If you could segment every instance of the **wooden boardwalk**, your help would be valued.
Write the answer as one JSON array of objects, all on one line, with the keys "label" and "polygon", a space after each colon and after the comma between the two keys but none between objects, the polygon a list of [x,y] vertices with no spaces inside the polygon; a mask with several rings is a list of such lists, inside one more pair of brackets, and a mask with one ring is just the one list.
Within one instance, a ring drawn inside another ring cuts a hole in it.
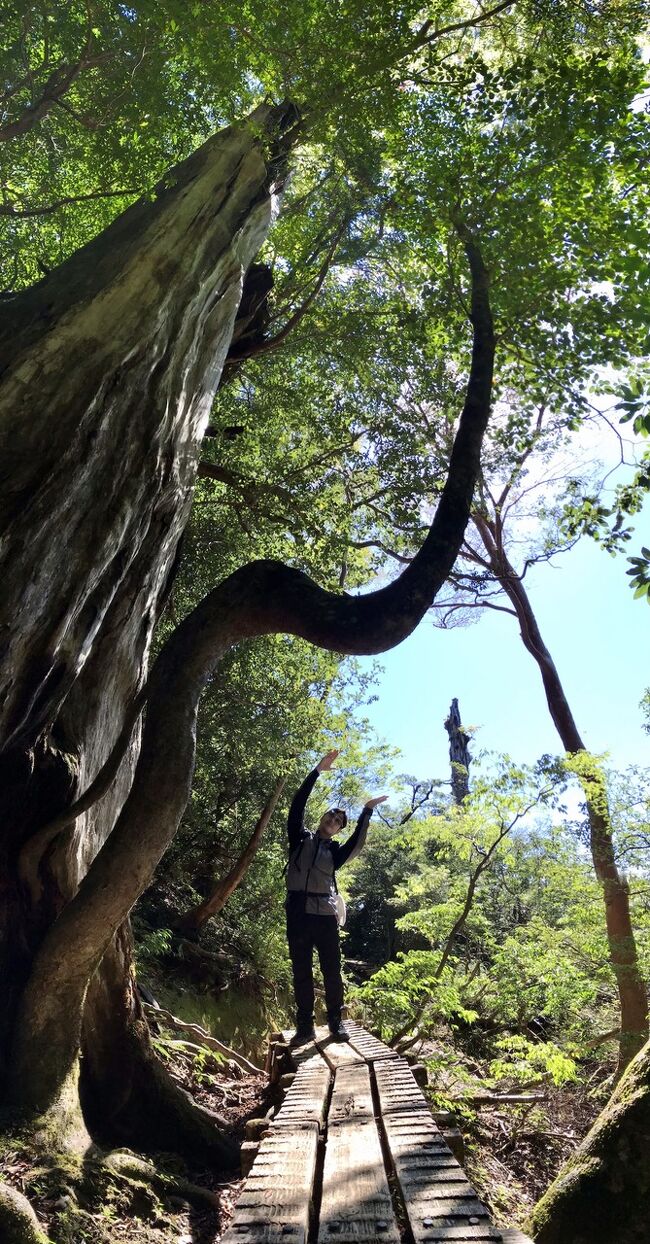
[{"label": "wooden boardwalk", "polygon": [[317,1030],[317,1041],[293,1049],[289,1044],[290,1033],[275,1034],[268,1049],[267,1072],[284,1092],[283,1102],[272,1120],[252,1122],[249,1127],[258,1137],[245,1144],[242,1158],[250,1169],[223,1244],[371,1244],[401,1244],[533,1244],[517,1229],[496,1228],[437,1125],[408,1062],[354,1022],[346,1021],[351,1043],[334,1043],[325,1028]]}]

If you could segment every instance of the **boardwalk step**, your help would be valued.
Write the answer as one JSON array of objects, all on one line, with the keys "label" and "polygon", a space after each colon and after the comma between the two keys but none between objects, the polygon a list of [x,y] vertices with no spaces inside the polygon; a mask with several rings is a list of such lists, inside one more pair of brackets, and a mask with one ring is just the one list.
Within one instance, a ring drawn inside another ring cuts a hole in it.
[{"label": "boardwalk step", "polygon": [[309,1227],[309,1216],[313,1193],[319,1131],[317,1123],[307,1123],[299,1129],[283,1128],[272,1130],[261,1141],[258,1153],[237,1204],[233,1220],[222,1238],[223,1244],[306,1244]]},{"label": "boardwalk step", "polygon": [[397,1053],[353,1021],[345,1020],[345,1026],[350,1036],[350,1042],[354,1049],[358,1052],[370,1063],[385,1059],[393,1060],[399,1057]]},{"label": "boardwalk step", "polygon": [[351,1120],[374,1119],[374,1114],[369,1069],[364,1063],[340,1068],[336,1074],[328,1118],[328,1127]]},{"label": "boardwalk step", "polygon": [[389,1244],[399,1244],[400,1237],[394,1214],[383,1158],[379,1133],[374,1119],[369,1067],[364,1065],[342,1067],[336,1074],[329,1114],[318,1237],[318,1244],[355,1244],[359,1241],[385,1241]]},{"label": "boardwalk step", "polygon": [[287,1030],[282,1033],[283,1044],[287,1046],[287,1055],[289,1062],[293,1065],[294,1069],[308,1063],[319,1063],[323,1066],[328,1066],[315,1041],[311,1041],[304,1044],[296,1046],[291,1044],[291,1040],[293,1036],[293,1030]]},{"label": "boardwalk step", "polygon": [[320,1125],[324,1120],[331,1078],[331,1074],[325,1063],[319,1060],[315,1063],[308,1062],[300,1065],[287,1092],[280,1110],[273,1120],[273,1128],[295,1125],[296,1122],[315,1122]]},{"label": "boardwalk step", "polygon": [[382,1120],[387,1144],[415,1243],[428,1244],[444,1240],[470,1243],[475,1240],[502,1241],[501,1233],[492,1226],[487,1212],[461,1167],[453,1156],[429,1110],[426,1101],[407,1064],[402,1060],[397,1063],[375,1065],[375,1073]]},{"label": "boardwalk step", "polygon": [[[407,1217],[411,1244],[532,1244],[518,1229],[497,1229],[440,1131],[408,1062],[353,1022],[346,1022],[350,1043],[333,1042],[326,1027],[317,1029],[315,1041],[296,1047],[290,1045],[291,1032],[274,1035],[267,1064],[271,1080],[287,1085],[284,1102],[263,1138],[222,1244],[308,1244],[308,1239],[318,1244],[401,1244],[388,1176],[399,1191],[397,1212],[403,1230]],[[255,1153],[252,1143],[243,1158],[249,1162]],[[318,1138],[326,1130],[324,1155]]]},{"label": "boardwalk step", "polygon": [[316,1028],[316,1043],[323,1057],[331,1069],[335,1072],[339,1067],[354,1065],[364,1065],[366,1060],[349,1042],[338,1042],[333,1039],[327,1026]]}]

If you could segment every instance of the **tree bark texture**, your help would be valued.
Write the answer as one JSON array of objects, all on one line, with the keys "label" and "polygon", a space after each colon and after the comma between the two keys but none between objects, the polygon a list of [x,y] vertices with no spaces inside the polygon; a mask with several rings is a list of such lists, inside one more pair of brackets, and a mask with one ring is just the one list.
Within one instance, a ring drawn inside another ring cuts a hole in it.
[{"label": "tree bark texture", "polygon": [[648,1208],[650,1204],[650,1168],[647,1160],[650,1147],[650,1042],[628,1066],[608,1104],[581,1145],[533,1211],[529,1227],[536,1244],[647,1244],[650,1234]]},{"label": "tree bark texture", "polygon": [[[490,404],[494,349],[487,274],[476,242],[461,230],[471,274],[472,359],[466,395],[441,500],[423,548],[397,581],[375,593],[353,597],[323,591],[303,573],[272,561],[253,562],[224,580],[177,628],[159,655],[148,680],[146,718],[141,741],[135,736],[113,783],[99,801],[50,842],[38,865],[40,889],[16,884],[15,859],[33,835],[90,785],[121,734],[144,681],[151,634],[189,508],[199,443],[232,334],[245,271],[268,228],[295,116],[293,109],[263,106],[249,123],[223,131],[165,178],[152,202],[137,204],[41,285],[15,301],[14,344],[0,375],[0,426],[8,485],[0,515],[5,582],[3,636],[5,662],[0,687],[0,740],[15,772],[2,848],[15,922],[5,928],[5,955],[20,947],[6,1034],[12,1102],[27,1115],[50,1109],[75,1076],[82,1025],[86,1036],[84,1077],[108,1110],[115,1047],[127,1052],[129,1075],[115,1087],[121,1120],[134,1117],[157,1075],[142,1033],[121,932],[131,907],[148,884],[184,813],[192,782],[197,706],[204,684],[226,650],[243,638],[283,631],[344,654],[385,651],[409,634],[428,608],[455,561],[468,519]],[[102,1041],[97,1020],[121,987],[126,993],[112,1013],[122,1032]],[[136,1046],[150,1073],[143,1090],[137,1085]],[[0,326],[0,351],[8,330]]]},{"label": "tree bark texture", "polygon": [[[109,791],[85,814],[29,859],[28,847],[39,831],[88,787],[112,750],[145,677],[151,637],[188,514],[202,435],[222,367],[234,336],[246,270],[273,221],[296,116],[293,106],[260,107],[247,122],[219,133],[165,177],[150,198],[139,202],[41,283],[0,307],[0,563],[4,583],[0,611],[0,876],[4,898],[0,930],[0,974],[6,989],[0,1024],[0,1049],[4,1063],[12,1043],[30,1042],[29,1021],[17,1030],[16,1012],[40,944],[69,901],[112,828],[130,788],[140,735],[136,728]],[[58,978],[41,983],[40,1009],[52,1031],[70,1027],[73,1046],[78,1046],[82,1010],[69,1011],[62,977],[82,997],[101,956],[85,957],[82,977],[77,963],[60,964]],[[139,1033],[128,956],[120,939],[112,947],[122,966],[120,987],[111,971],[115,1008],[133,1034]],[[45,1048],[46,1078],[60,1086],[74,1071],[74,1059],[61,1066],[58,1050]],[[109,1080],[114,1063],[107,1045],[98,1044],[93,1064],[97,1083],[102,1050]],[[99,1032],[90,1012],[102,988],[93,991],[86,1011],[87,1031]],[[14,1080],[12,1092],[19,1103],[32,1087]],[[20,876],[17,863],[21,850],[30,865]],[[105,939],[108,948],[121,920]]]},{"label": "tree bark texture", "polygon": [[[618,991],[621,1020],[618,1069],[619,1075],[648,1039],[648,1000],[646,986],[640,971],[630,910],[628,885],[617,868],[605,780],[597,765],[587,763],[578,776],[584,791],[590,830],[591,853],[595,874],[603,892],[609,953]],[[510,563],[500,541],[496,526],[480,515],[473,519],[489,558],[491,569],[514,608],[520,625],[522,642],[536,662],[541,674],[549,711],[565,751],[572,756],[587,752],[575,722],[560,678],[549,651],[543,641],[535,615],[522,581]]]},{"label": "tree bark texture", "polygon": [[134,982],[132,941],[129,923],[125,920],[108,948],[89,986],[83,1016],[80,1092],[85,1116],[92,1134],[108,1147],[128,1146],[148,1150],[154,1135],[158,1149],[180,1152],[189,1160],[202,1164],[210,1162],[220,1167],[237,1165],[239,1150],[220,1130],[222,1120],[206,1108],[197,1106],[188,1094],[175,1083],[152,1049],[149,1028]]}]

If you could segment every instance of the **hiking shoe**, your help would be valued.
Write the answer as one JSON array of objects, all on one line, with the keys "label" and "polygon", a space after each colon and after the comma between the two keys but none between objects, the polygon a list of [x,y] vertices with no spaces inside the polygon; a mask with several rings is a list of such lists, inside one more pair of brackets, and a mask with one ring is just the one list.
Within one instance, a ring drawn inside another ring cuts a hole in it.
[{"label": "hiking shoe", "polygon": [[295,1047],[301,1045],[306,1044],[316,1039],[316,1034],[313,1025],[309,1026],[298,1026],[295,1033],[290,1041],[290,1045]]},{"label": "hiking shoe", "polygon": [[332,1039],[338,1042],[349,1042],[350,1038],[341,1020],[329,1024],[328,1026]]}]

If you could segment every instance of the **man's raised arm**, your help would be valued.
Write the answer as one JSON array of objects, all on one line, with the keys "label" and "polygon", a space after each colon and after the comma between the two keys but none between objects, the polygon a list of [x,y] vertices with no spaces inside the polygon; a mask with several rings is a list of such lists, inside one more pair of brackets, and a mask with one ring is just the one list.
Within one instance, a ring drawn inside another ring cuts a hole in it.
[{"label": "man's raised arm", "polygon": [[364,806],[353,833],[343,845],[336,844],[335,869],[339,868],[344,864],[358,855],[365,844],[370,818],[375,807],[386,800],[388,796],[381,796],[368,800]]},{"label": "man's raised arm", "polygon": [[300,844],[304,831],[304,815],[306,804],[320,773],[329,770],[332,764],[339,754],[338,750],[332,750],[325,755],[308,775],[296,792],[292,801],[288,815],[287,830],[290,853]]}]

